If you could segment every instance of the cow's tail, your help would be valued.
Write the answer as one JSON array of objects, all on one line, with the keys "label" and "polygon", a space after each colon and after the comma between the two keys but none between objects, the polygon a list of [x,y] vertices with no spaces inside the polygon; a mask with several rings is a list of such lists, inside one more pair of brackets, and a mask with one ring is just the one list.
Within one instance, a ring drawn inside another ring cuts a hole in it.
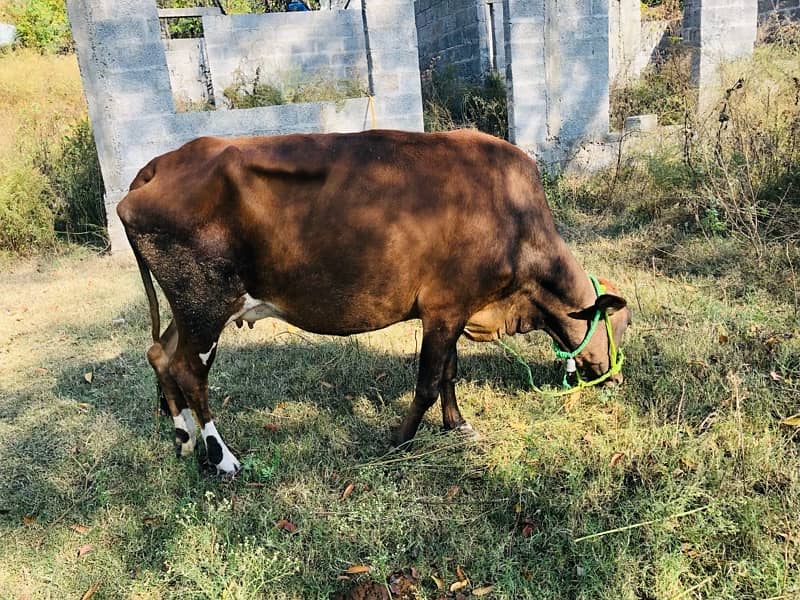
[{"label": "cow's tail", "polygon": [[158,301],[151,274],[149,269],[135,245],[131,244],[138,266],[144,287],[148,302],[152,329],[152,338],[155,343],[161,338],[160,329],[160,315]]}]

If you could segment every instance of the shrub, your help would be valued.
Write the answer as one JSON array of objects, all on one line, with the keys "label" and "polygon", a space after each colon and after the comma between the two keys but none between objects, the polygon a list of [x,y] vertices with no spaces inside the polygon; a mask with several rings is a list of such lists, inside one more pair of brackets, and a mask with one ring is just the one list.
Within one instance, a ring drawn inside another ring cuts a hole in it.
[{"label": "shrub", "polygon": [[23,46],[35,49],[43,53],[66,53],[72,49],[72,39],[64,0],[16,0],[11,4],[10,12],[18,31],[18,39]]},{"label": "shrub", "polygon": [[44,145],[35,160],[36,165],[48,184],[52,196],[57,199],[54,224],[58,234],[70,242],[86,243],[94,246],[105,247],[107,243],[106,218],[103,196],[104,186],[95,144],[88,119],[84,118],[76,123],[72,130],[59,141],[52,150]]},{"label": "shrub", "polygon": [[55,242],[53,205],[54,199],[47,181],[40,171],[31,165],[19,164],[5,167],[3,176],[0,180],[0,249],[20,253],[51,247]]},{"label": "shrub", "polygon": [[621,86],[614,86],[610,91],[610,125],[616,129],[622,129],[625,120],[629,115],[658,114],[660,124],[683,124],[686,115],[694,111],[695,101],[695,93],[692,88],[690,79],[691,67],[691,54],[686,48],[677,44],[670,44],[658,62],[643,73],[639,81]]},{"label": "shrub", "polygon": [[333,79],[323,72],[307,77],[294,73],[286,73],[279,75],[273,83],[261,82],[260,69],[257,67],[255,77],[250,82],[239,70],[233,83],[222,92],[231,109],[240,109],[296,103],[332,101],[341,102],[347,99],[367,96],[365,86],[358,77],[347,79]]},{"label": "shrub", "polygon": [[465,127],[477,129],[503,139],[507,139],[508,132],[507,101],[505,81],[499,73],[492,71],[479,83],[462,81],[457,77],[455,69],[451,66],[438,70],[432,65],[422,75],[422,89],[425,129],[430,132],[451,130]]}]

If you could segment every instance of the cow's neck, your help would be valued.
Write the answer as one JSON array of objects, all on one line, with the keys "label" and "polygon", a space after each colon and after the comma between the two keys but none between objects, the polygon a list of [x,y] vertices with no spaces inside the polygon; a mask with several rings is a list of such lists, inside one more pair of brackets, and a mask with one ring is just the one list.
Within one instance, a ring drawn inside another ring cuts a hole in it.
[{"label": "cow's neck", "polygon": [[563,270],[563,275],[558,278],[558,285],[549,290],[552,295],[548,304],[547,317],[545,321],[544,330],[565,350],[573,350],[581,343],[587,334],[590,325],[587,321],[570,317],[570,313],[578,312],[594,304],[597,296],[590,278],[569,250],[564,246],[559,265]]}]

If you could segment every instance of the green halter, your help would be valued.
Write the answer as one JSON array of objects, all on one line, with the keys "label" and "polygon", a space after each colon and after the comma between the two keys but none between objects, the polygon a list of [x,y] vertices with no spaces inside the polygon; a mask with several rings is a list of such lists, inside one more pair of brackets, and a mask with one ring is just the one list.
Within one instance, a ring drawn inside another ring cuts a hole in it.
[{"label": "green halter", "polygon": [[[563,351],[554,340],[552,349],[558,358],[567,361],[564,376],[562,382],[563,390],[556,392],[546,392],[534,384],[531,369],[518,352],[502,341],[498,340],[499,344],[513,355],[519,363],[526,368],[529,386],[538,393],[549,393],[553,395],[560,395],[571,393],[576,389],[594,386],[606,380],[621,371],[624,358],[623,349],[617,347],[613,337],[612,327],[609,316],[603,311],[598,309],[591,322],[586,335],[579,345],[573,351]],[[608,345],[610,364],[609,370],[593,380],[583,381],[575,364],[575,357],[585,349],[595,332],[601,316],[604,320],[608,337]],[[593,275],[588,275],[598,297],[605,292],[604,288]],[[569,374],[574,372],[577,378],[577,384],[573,386],[569,384],[568,379]]]}]

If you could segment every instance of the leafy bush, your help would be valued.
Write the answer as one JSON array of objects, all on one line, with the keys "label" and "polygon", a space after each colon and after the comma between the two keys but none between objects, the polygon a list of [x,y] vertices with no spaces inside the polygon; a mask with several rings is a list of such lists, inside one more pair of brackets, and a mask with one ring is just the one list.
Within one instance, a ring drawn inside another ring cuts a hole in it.
[{"label": "leafy bush", "polygon": [[10,7],[10,13],[15,22],[18,32],[18,39],[23,46],[35,49],[40,52],[63,53],[69,52],[72,48],[72,39],[64,0],[14,0]]},{"label": "leafy bush", "polygon": [[441,70],[431,66],[422,75],[422,89],[425,129],[430,132],[451,130],[461,128],[473,128],[507,140],[508,132],[507,99],[505,82],[502,76],[494,71],[488,73],[480,83],[464,82],[457,77],[455,70],[451,65]]}]

